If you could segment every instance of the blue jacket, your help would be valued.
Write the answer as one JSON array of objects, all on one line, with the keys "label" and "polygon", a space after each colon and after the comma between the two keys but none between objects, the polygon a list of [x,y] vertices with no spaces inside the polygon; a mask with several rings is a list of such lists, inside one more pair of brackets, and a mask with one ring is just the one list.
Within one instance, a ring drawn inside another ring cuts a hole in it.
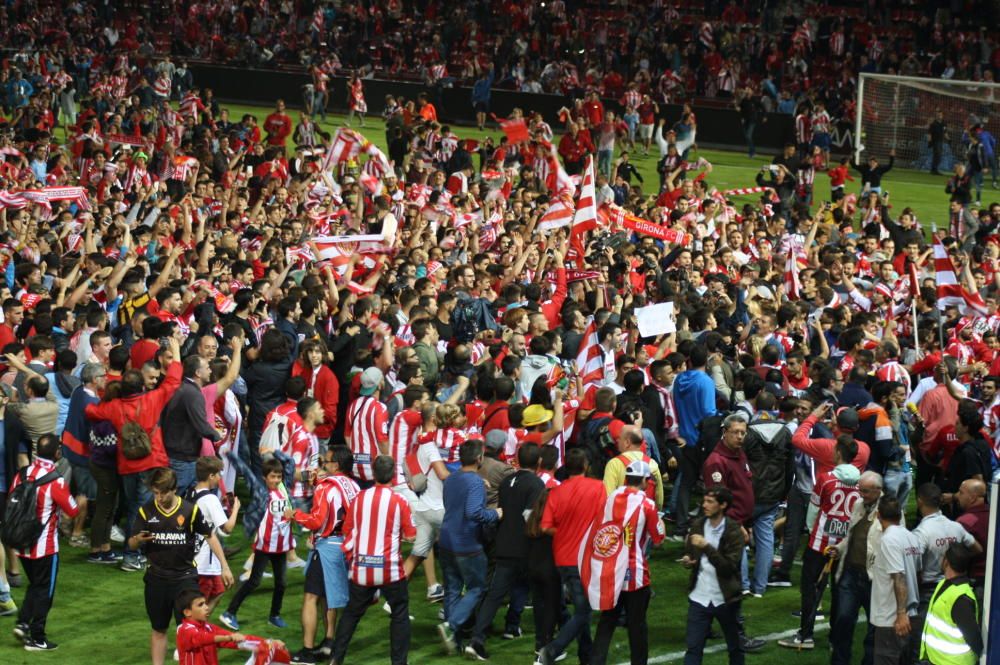
[{"label": "blue jacket", "polygon": [[716,413],[716,392],[714,382],[704,369],[696,369],[683,372],[675,379],[673,386],[673,394],[678,422],[678,433],[690,446],[696,445],[698,437],[698,426],[701,420]]},{"label": "blue jacket", "polygon": [[496,510],[486,508],[486,493],[483,479],[476,473],[459,470],[448,477],[443,484],[443,501],[445,513],[440,532],[440,546],[456,554],[475,554],[483,551],[480,535],[480,527],[498,522],[498,515]]},{"label": "blue jacket", "polygon": [[491,97],[491,89],[494,78],[494,72],[492,69],[485,79],[477,79],[473,85],[471,96],[471,100],[473,104],[482,102],[488,104]]}]

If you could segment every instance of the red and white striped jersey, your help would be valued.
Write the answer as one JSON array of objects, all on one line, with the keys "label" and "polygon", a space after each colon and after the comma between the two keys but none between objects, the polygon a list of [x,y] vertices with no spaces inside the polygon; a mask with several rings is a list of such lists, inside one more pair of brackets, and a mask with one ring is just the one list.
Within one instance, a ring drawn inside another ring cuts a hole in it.
[{"label": "red and white striped jersey", "polygon": [[[59,550],[58,519],[60,509],[69,517],[75,517],[79,510],[65,479],[60,477],[37,488],[37,517],[43,528],[39,538],[29,550],[15,550],[17,555],[29,559],[37,559],[57,554]],[[27,480],[32,481],[54,470],[56,465],[51,461],[36,457],[26,469]],[[15,475],[10,488],[11,492],[21,483],[21,472]]]},{"label": "red and white striped jersey", "polygon": [[861,497],[857,485],[848,485],[837,478],[832,470],[817,476],[811,499],[812,505],[820,508],[809,538],[809,548],[822,554],[828,546],[836,545],[847,536],[850,518],[854,505]]},{"label": "red and white striped jersey", "polygon": [[263,518],[258,527],[253,546],[254,551],[269,553],[279,553],[286,552],[294,547],[294,541],[291,530],[291,522],[284,514],[286,509],[290,508],[290,502],[287,493],[280,487],[269,491],[268,503]]},{"label": "red and white striped jersey", "polygon": [[641,94],[637,90],[631,89],[625,92],[622,98],[622,104],[624,107],[626,113],[636,113],[639,105],[640,105],[642,98]]},{"label": "red and white striped jersey", "polygon": [[342,535],[343,522],[348,508],[360,492],[360,488],[356,482],[348,476],[339,473],[323,478],[317,483],[311,511],[307,514],[297,511],[293,519],[305,528],[312,532],[313,541],[335,535]]},{"label": "red and white striped jersey", "polygon": [[459,461],[459,450],[461,446],[469,437],[467,432],[461,429],[455,428],[442,428],[420,435],[418,439],[419,443],[434,442],[438,448],[443,461],[447,464]]},{"label": "red and white striped jersey", "polygon": [[581,543],[579,564],[581,580],[587,591],[591,606],[595,609],[610,610],[616,606],[620,592],[637,590],[650,585],[648,563],[644,552],[648,543],[658,544],[666,537],[663,523],[657,513],[655,503],[637,488],[625,486],[619,488],[608,497],[602,516],[597,520]]},{"label": "red and white striped jersey", "polygon": [[293,498],[299,499],[311,497],[314,491],[308,480],[308,472],[319,467],[319,443],[314,433],[309,432],[303,425],[293,426],[285,448],[294,461],[296,470],[301,472],[305,480],[295,480],[293,486],[291,494]]},{"label": "red and white striped jersey", "polygon": [[845,47],[845,37],[842,30],[837,30],[831,34],[829,45],[830,51],[832,55],[838,57],[843,56]]},{"label": "red and white striped jersey", "polygon": [[551,489],[561,484],[554,476],[546,471],[537,471],[536,474],[539,479],[542,480],[546,489]]},{"label": "red and white striped jersey", "polygon": [[406,457],[416,445],[423,421],[421,413],[413,409],[405,409],[395,416],[389,430],[389,451],[396,463],[397,472],[394,484],[399,485],[405,482],[403,470]]},{"label": "red and white striped jersey", "polygon": [[199,97],[189,91],[179,103],[179,108],[181,116],[186,117],[190,117],[197,120],[200,112],[205,110],[205,106]]},{"label": "red and white striped jersey", "polygon": [[906,394],[909,395],[911,391],[911,379],[908,371],[897,361],[891,360],[882,364],[876,372],[876,378],[880,381],[889,381],[898,382],[904,385],[906,390]]},{"label": "red and white striped jersey", "polygon": [[831,120],[829,114],[824,110],[812,113],[811,124],[813,133],[830,133],[831,125]]},{"label": "red and white striped jersey", "polygon": [[379,443],[388,443],[388,414],[386,406],[372,396],[360,396],[349,405],[345,427],[345,437],[354,455],[355,467],[355,477],[364,481],[374,481],[371,464],[380,453]]},{"label": "red and white striped jersey", "polygon": [[355,583],[366,587],[381,586],[397,582],[405,578],[401,545],[403,539],[414,539],[416,532],[409,505],[404,497],[394,492],[387,486],[377,485],[361,492],[348,508],[344,522],[344,543],[342,547],[349,561],[349,577]]},{"label": "red and white striped jersey", "polygon": [[812,138],[812,128],[811,119],[808,114],[803,112],[797,115],[795,119],[795,124],[796,142],[800,144],[807,144],[811,142]]}]

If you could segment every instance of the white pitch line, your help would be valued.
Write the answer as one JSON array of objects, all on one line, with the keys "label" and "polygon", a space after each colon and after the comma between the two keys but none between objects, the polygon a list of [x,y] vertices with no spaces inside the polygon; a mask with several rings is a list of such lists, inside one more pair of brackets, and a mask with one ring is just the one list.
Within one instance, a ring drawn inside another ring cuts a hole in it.
[{"label": "white pitch line", "polygon": [[[684,651],[676,651],[649,658],[647,662],[650,665],[657,665],[663,663],[668,663],[682,660],[686,652]],[[759,636],[753,636],[768,642],[773,642],[793,636],[798,632],[798,628]],[[719,653],[727,650],[727,645],[724,643],[706,647],[702,653],[706,654]],[[814,634],[826,632],[831,628],[827,623],[817,623],[814,629]],[[629,661],[625,661],[616,665],[630,665]],[[858,623],[864,623],[866,619],[859,617]]]}]

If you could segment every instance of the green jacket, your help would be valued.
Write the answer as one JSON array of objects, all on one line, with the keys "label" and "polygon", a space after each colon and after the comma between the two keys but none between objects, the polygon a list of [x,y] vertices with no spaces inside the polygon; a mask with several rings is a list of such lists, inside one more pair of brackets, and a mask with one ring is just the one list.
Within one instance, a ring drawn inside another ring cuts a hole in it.
[{"label": "green jacket", "polygon": [[424,376],[425,384],[433,391],[437,383],[439,372],[439,361],[436,349],[428,344],[421,342],[417,342],[412,347],[418,358],[420,366]]}]

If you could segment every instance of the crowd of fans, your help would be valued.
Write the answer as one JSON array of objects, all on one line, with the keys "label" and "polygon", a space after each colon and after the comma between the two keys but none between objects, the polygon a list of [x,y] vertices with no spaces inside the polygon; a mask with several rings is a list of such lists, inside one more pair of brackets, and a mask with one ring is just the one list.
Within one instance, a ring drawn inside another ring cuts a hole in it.
[{"label": "crowd of fans", "polygon": [[[537,661],[547,665],[575,647],[581,663],[603,664],[624,612],[633,663],[647,661],[651,547],[667,539],[684,545],[683,565],[691,567],[685,661],[698,664],[714,619],[722,626],[732,664],[765,646],[750,635],[740,607],[792,582],[793,562],[802,556],[800,628],[780,646],[815,649],[814,626],[829,573],[832,662],[849,663],[859,608],[867,615],[866,655],[884,663],[948,654],[969,663],[978,654],[988,517],[985,499],[1000,452],[1000,234],[1000,204],[972,207],[970,165],[959,164],[948,182],[950,227],[927,233],[912,210],[882,192],[893,154],[836,164],[816,121],[743,188],[713,188],[710,162],[689,158],[698,125],[690,107],[671,127],[645,99],[620,120],[591,92],[565,108],[559,141],[540,115],[518,111],[502,121],[503,138],[472,141],[438,122],[432,100],[388,99],[384,108],[386,153],[349,128],[330,134],[310,117],[324,109],[322,96],[294,121],[280,99],[267,117],[234,117],[178,63],[150,57],[138,25],[86,33],[124,47],[101,59],[56,28],[25,40],[33,25],[59,26],[64,9],[99,23],[115,15],[109,5],[41,6],[11,44],[22,51],[3,68],[5,122],[0,125],[0,256],[3,260],[0,490],[8,501],[0,614],[17,614],[14,631],[29,652],[55,649],[45,627],[57,582],[60,543],[85,551],[87,563],[143,572],[153,665],[164,662],[173,618],[181,663],[212,662],[216,645],[252,650],[259,662],[342,663],[361,617],[376,598],[391,615],[391,662],[407,663],[412,579],[423,571],[427,601],[443,603],[438,634],[444,650],[485,660],[495,614],[509,597],[502,638],[523,637],[521,614],[531,598]],[[291,570],[306,566],[301,648],[239,632],[241,607],[267,574],[273,578],[268,630],[288,629],[282,603]],[[226,538],[241,522],[253,548],[243,577],[233,575]],[[226,12],[195,3],[173,17],[196,36]],[[645,182],[622,148],[650,150],[656,141],[659,182]],[[355,79],[351,111],[365,122],[364,80]],[[247,24],[276,5],[244,3],[238,13]],[[39,532],[16,519],[29,493]],[[915,495],[918,525],[903,516]],[[305,26],[312,13],[286,2]],[[27,587],[18,608],[9,587]],[[591,641],[591,613],[602,614]]]}]

